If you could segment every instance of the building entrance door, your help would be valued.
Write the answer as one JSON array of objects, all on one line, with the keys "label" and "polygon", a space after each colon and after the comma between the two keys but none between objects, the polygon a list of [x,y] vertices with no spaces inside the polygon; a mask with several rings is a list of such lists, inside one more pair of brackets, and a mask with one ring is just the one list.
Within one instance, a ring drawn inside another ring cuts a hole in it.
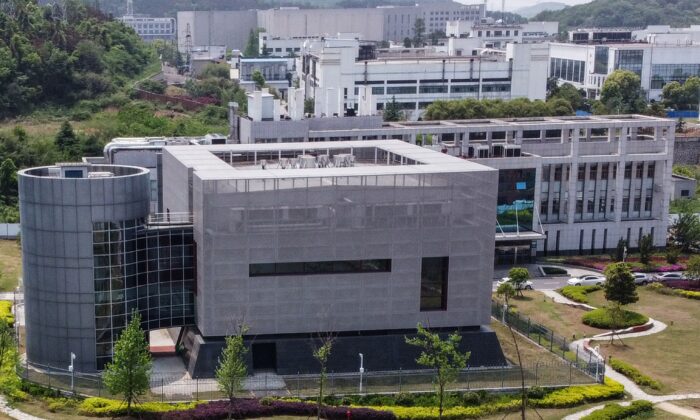
[{"label": "building entrance door", "polygon": [[253,370],[255,371],[264,370],[268,370],[276,371],[276,343],[254,343],[252,346]]}]

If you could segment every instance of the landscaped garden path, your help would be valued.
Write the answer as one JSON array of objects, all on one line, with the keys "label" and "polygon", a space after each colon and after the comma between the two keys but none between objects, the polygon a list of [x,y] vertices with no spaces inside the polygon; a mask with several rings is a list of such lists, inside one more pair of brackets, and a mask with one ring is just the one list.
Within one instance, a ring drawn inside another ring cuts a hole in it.
[{"label": "landscaped garden path", "polygon": [[[700,398],[700,393],[696,393],[665,395],[652,395],[648,394],[632,381],[625,376],[613,370],[610,366],[606,364],[606,376],[624,385],[626,391],[632,396],[632,400],[646,400],[658,405],[659,408],[674,414],[685,416],[692,419],[696,419],[700,418],[700,414],[694,410],[678,406],[668,401],[673,401]],[[626,338],[650,335],[658,333],[666,329],[667,325],[662,322],[650,318],[649,322],[654,324],[652,328],[646,331],[636,332],[623,330],[618,333]],[[563,296],[555,291],[544,291],[545,295],[553,299],[554,303],[585,307],[591,309],[597,309],[590,305],[577,303]],[[570,344],[570,351],[575,352],[583,350],[584,342],[587,340],[593,341],[598,340],[606,340],[610,338],[609,331],[589,338],[577,340]],[[601,405],[567,416],[564,420],[576,420],[584,417],[594,411],[605,407]],[[621,404],[626,406],[629,402]]]}]

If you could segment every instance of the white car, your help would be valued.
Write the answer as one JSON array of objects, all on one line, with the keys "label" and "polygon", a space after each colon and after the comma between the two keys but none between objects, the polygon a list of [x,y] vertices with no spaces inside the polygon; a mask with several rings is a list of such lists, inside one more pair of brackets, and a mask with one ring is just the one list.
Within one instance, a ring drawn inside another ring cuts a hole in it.
[{"label": "white car", "polygon": [[684,280],[686,279],[683,273],[661,273],[656,275],[655,275],[653,280],[656,281],[662,282],[667,281]]},{"label": "white car", "polygon": [[632,273],[634,277],[634,282],[635,284],[644,285],[648,284],[651,280],[650,276],[648,274],[644,273],[635,272],[633,273]]},{"label": "white car", "polygon": [[567,284],[573,286],[602,286],[606,279],[603,275],[587,275],[580,277],[576,278],[572,278],[567,281]]},{"label": "white car", "polygon": [[[532,281],[528,280],[525,281],[520,284],[520,289],[525,290],[533,290],[533,285]],[[510,282],[512,281],[509,277],[505,277],[503,278],[497,282],[497,287],[500,286],[505,283]],[[516,286],[513,282],[513,287],[517,287]]]}]

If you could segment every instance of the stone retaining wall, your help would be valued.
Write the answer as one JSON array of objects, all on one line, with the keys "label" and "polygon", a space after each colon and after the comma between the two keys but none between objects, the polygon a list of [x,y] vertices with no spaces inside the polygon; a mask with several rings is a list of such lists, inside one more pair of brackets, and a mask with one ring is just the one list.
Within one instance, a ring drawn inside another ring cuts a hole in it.
[{"label": "stone retaining wall", "polygon": [[695,165],[700,164],[700,137],[678,137],[677,135],[674,148],[674,156],[673,163],[676,164]]}]

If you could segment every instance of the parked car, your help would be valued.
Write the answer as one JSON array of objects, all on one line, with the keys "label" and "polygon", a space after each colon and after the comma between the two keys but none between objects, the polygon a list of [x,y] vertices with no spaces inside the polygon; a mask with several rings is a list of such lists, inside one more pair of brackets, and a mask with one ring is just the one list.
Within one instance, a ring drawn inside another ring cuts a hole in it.
[{"label": "parked car", "polygon": [[603,275],[587,275],[585,276],[572,278],[567,281],[567,284],[573,286],[593,286],[595,285],[602,286],[606,279]]},{"label": "parked car", "polygon": [[682,273],[674,272],[676,273],[661,273],[657,274],[653,277],[653,281],[663,282],[668,281],[685,280],[686,278],[684,274]]},{"label": "parked car", "polygon": [[[520,289],[523,290],[533,290],[533,285],[532,281],[528,280],[525,281],[520,284]],[[512,281],[509,277],[505,277],[503,278],[497,282],[497,286],[499,286],[505,283],[510,282]],[[517,289],[515,283],[513,283],[513,287]]]},{"label": "parked car", "polygon": [[633,274],[635,284],[641,285],[645,285],[652,281],[650,277],[647,273],[643,273],[635,272],[631,274]]}]

